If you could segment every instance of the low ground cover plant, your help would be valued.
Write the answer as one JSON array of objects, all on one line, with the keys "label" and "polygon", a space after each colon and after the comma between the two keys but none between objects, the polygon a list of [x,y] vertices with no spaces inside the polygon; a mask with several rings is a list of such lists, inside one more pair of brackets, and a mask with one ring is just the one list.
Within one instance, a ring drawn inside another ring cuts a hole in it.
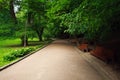
[{"label": "low ground cover plant", "polygon": [[35,48],[24,48],[26,49],[22,49],[13,51],[10,53],[3,56],[3,60],[6,61],[11,61],[24,56],[31,52],[35,50]]}]

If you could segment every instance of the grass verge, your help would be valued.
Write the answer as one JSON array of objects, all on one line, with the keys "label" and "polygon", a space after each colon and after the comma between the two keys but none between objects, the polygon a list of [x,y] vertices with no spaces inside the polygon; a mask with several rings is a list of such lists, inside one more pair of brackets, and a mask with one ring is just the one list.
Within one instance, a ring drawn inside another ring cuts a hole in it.
[{"label": "grass verge", "polygon": [[21,44],[19,39],[11,39],[13,40],[9,39],[11,40],[0,40],[0,67],[2,67],[9,64],[18,60],[22,57],[23,57],[28,54],[31,53],[31,52],[43,47],[44,45],[50,42],[50,41],[39,42],[37,39],[30,41],[29,42],[29,46],[25,47],[23,47],[19,44]]}]

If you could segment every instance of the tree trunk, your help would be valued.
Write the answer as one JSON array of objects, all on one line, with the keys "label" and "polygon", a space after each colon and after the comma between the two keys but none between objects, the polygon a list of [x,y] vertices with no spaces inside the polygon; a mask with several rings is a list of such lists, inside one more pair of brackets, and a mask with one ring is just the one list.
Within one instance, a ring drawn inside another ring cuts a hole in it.
[{"label": "tree trunk", "polygon": [[36,30],[39,40],[40,41],[42,41],[42,36],[44,29],[43,26],[40,30]]},{"label": "tree trunk", "polygon": [[28,38],[23,35],[21,38],[21,45],[25,47],[28,45]]},{"label": "tree trunk", "polygon": [[15,24],[17,24],[17,20],[14,9],[14,0],[10,0],[9,4],[10,8],[10,13],[13,20]]},{"label": "tree trunk", "polygon": [[40,42],[41,40],[42,42],[42,35],[40,31],[36,31]]}]

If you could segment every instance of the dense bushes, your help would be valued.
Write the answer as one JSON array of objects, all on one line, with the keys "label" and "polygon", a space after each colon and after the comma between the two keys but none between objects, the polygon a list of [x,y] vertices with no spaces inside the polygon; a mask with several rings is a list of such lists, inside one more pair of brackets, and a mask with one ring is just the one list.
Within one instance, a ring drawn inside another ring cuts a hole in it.
[{"label": "dense bushes", "polygon": [[35,50],[35,48],[27,48],[25,49],[17,50],[10,53],[4,56],[3,59],[6,61],[11,61],[24,56],[31,52]]}]

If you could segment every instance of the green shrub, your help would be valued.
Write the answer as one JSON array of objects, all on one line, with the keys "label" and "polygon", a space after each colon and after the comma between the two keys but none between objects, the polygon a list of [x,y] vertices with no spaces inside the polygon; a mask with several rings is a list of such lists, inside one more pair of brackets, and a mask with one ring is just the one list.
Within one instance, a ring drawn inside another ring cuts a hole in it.
[{"label": "green shrub", "polygon": [[31,52],[35,50],[35,48],[27,48],[25,49],[17,50],[10,53],[4,56],[3,57],[4,60],[7,61],[11,61],[24,56]]},{"label": "green shrub", "polygon": [[11,61],[15,59],[16,57],[15,56],[10,54],[11,55],[7,55],[2,58],[6,61]]}]

